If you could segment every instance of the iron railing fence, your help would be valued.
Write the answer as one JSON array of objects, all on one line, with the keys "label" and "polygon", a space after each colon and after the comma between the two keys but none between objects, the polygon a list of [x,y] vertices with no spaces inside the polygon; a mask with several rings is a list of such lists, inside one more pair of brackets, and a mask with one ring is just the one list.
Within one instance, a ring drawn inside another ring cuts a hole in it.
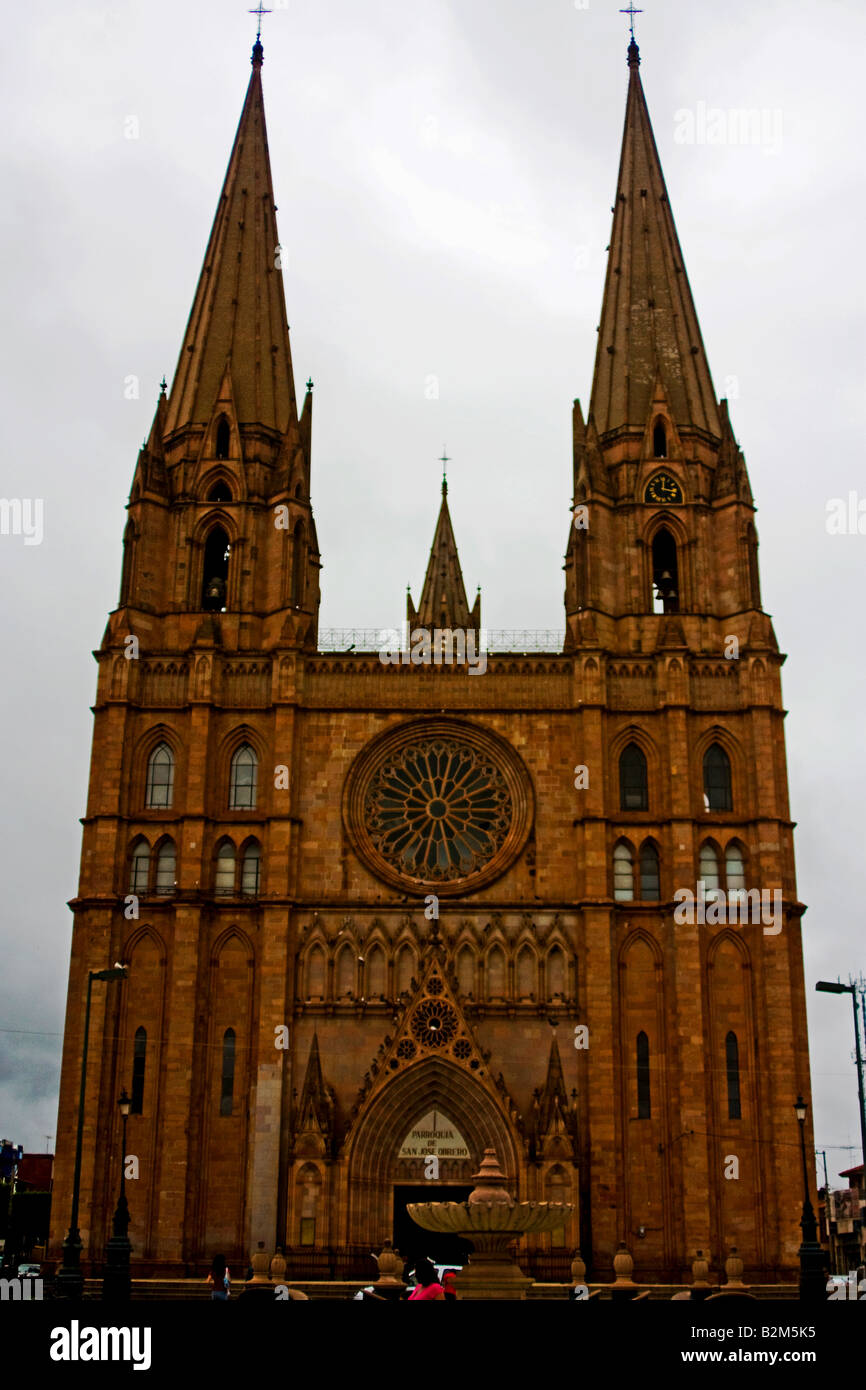
[{"label": "iron railing fence", "polygon": [[[377,652],[383,649],[391,651],[402,649],[406,645],[405,626],[398,628],[327,628],[319,631],[318,650],[324,653],[343,652]],[[481,629],[476,649],[494,653],[520,653],[539,652],[559,654],[563,651],[565,634],[563,629]]]}]

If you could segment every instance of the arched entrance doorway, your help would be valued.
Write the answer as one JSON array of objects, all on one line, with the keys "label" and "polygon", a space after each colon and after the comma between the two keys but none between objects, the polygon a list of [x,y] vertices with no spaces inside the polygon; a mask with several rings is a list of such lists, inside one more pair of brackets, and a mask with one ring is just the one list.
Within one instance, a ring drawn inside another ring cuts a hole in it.
[{"label": "arched entrance doorway", "polygon": [[[406,1200],[464,1200],[472,1186],[471,1175],[478,1170],[484,1149],[494,1147],[516,1195],[519,1187],[520,1167],[515,1133],[487,1076],[481,1077],[445,1058],[427,1056],[394,1077],[374,1096],[359,1120],[349,1154],[349,1240],[356,1245],[394,1237],[395,1207],[398,1197],[405,1211]],[[420,1232],[424,1243],[416,1253],[432,1253],[429,1233]],[[415,1224],[400,1215],[400,1232],[409,1233]],[[438,1158],[438,1166],[424,1163],[427,1158]],[[426,1152],[409,1152],[427,1146]],[[406,1188],[419,1193],[409,1197]]]},{"label": "arched entrance doorway", "polygon": [[466,1263],[471,1250],[469,1243],[454,1234],[426,1232],[413,1221],[407,1210],[409,1204],[436,1201],[463,1202],[472,1190],[471,1175],[475,1170],[468,1144],[454,1122],[442,1112],[434,1108],[418,1120],[408,1131],[399,1149],[393,1193],[393,1238],[395,1246],[406,1260],[408,1271],[420,1256],[425,1255],[436,1263],[462,1265]]}]

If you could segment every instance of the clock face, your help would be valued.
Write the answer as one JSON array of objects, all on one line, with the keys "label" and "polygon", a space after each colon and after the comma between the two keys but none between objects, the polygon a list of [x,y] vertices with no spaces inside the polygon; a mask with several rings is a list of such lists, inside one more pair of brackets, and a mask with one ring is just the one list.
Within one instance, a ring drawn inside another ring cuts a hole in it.
[{"label": "clock face", "polygon": [[647,485],[645,492],[645,502],[656,504],[680,504],[684,501],[682,491],[679,484],[673,476],[666,472],[660,472],[653,477]]}]

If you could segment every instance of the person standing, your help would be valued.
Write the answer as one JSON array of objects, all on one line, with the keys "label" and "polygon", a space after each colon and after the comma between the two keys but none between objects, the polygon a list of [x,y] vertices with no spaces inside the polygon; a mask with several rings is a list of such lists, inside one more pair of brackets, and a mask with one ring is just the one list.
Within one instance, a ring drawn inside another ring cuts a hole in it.
[{"label": "person standing", "polygon": [[206,1281],[212,1287],[211,1300],[227,1301],[230,1294],[230,1275],[224,1254],[214,1255],[211,1268]]},{"label": "person standing", "polygon": [[445,1300],[445,1294],[441,1285],[438,1280],[438,1274],[435,1267],[429,1259],[423,1258],[416,1263],[415,1269],[416,1285],[409,1295],[409,1301],[432,1300]]}]

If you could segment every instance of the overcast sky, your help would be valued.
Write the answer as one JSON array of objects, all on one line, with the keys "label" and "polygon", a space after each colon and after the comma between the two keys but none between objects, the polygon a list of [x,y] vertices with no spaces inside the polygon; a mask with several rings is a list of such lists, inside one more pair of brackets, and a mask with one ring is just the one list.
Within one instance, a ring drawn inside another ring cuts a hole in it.
[{"label": "overcast sky", "polygon": [[[273,0],[263,28],[266,111],[297,385],[315,379],[312,494],[323,560],[322,625],[388,627],[403,620],[406,583],[418,599],[439,502],[440,454],[447,443],[452,513],[469,594],[480,584],[486,627],[563,627],[561,563],[569,525],[571,400],[588,401],[625,102],[627,25],[616,0],[364,0]],[[117,598],[126,501],[138,448],[149,427],[163,372],[171,379],[250,70],[254,25],[243,4],[219,0],[56,0],[5,12],[2,69],[5,145],[0,222],[4,497],[44,499],[43,544],[0,535],[3,638],[3,963],[0,986],[0,1122],[1,1134],[36,1150],[53,1143],[64,995],[90,751],[95,649]],[[866,536],[827,534],[827,500],[866,492],[863,441],[863,335],[862,0],[734,0],[715,8],[684,0],[649,0],[637,20],[644,85],[718,396],[727,394],[757,501],[763,595],[783,651],[788,761],[804,924],[816,1129],[832,1175],[858,1160],[859,1135],[850,1000],[813,994],[815,979],[866,972],[860,885],[864,866],[862,601]],[[701,111],[763,110],[766,137],[756,144],[711,144],[701,137]],[[695,115],[695,141],[680,140],[684,110]],[[127,377],[139,378],[139,399],[124,399]]]}]

